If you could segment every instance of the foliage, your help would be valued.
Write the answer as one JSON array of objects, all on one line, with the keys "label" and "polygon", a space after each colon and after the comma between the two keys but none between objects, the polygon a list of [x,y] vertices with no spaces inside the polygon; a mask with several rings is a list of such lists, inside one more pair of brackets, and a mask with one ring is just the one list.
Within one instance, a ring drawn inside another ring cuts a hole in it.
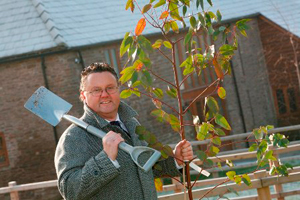
[{"label": "foliage", "polygon": [[[231,74],[230,61],[238,47],[238,36],[247,36],[246,30],[250,27],[246,24],[250,19],[243,19],[231,24],[222,23],[222,15],[220,11],[213,12],[205,7],[211,8],[213,4],[211,0],[198,0],[194,1],[188,0],[150,0],[145,5],[141,5],[135,0],[127,0],[125,9],[134,12],[140,12],[142,16],[137,23],[134,32],[127,32],[124,36],[120,48],[120,56],[127,54],[127,61],[121,73],[120,82],[127,87],[121,94],[121,98],[128,98],[133,94],[139,97],[143,94],[151,98],[155,108],[150,114],[159,121],[168,124],[176,133],[180,134],[181,139],[185,139],[185,126],[194,126],[198,140],[210,140],[205,151],[195,151],[196,156],[203,162],[203,166],[207,168],[212,167],[214,164],[210,157],[217,156],[222,146],[221,136],[232,129],[222,112],[216,98],[226,99],[226,89],[221,85],[225,76]],[[268,143],[274,146],[285,147],[289,141],[280,134],[274,134],[268,137],[268,130],[273,127],[268,126],[253,130],[255,141],[248,150],[257,152],[258,167],[264,166],[271,161],[276,161],[272,150],[268,150]],[[189,76],[195,74],[200,76],[203,71],[212,68],[217,78],[200,94],[193,99],[188,106],[184,108],[180,89]],[[169,67],[174,73],[174,84],[156,74],[149,55],[154,52],[159,52],[169,63]],[[174,156],[171,148],[157,141],[155,136],[140,125],[136,130],[140,138],[148,143],[150,147],[157,149],[163,154],[161,159],[165,159],[169,156]],[[203,116],[193,116],[193,123],[187,123],[183,120],[188,111],[195,102],[204,97]],[[235,171],[226,172],[227,178],[239,184],[244,183],[251,187],[251,180],[247,174],[237,175]],[[181,40],[186,48],[185,58],[177,69],[176,62],[175,47]],[[155,27],[163,35],[155,41],[151,41],[142,35],[147,26]],[[212,38],[213,42],[221,45],[206,45],[204,49],[198,47],[196,36],[205,35]],[[286,175],[288,166],[281,165],[277,167],[272,167],[270,173]],[[177,109],[167,103],[170,98],[178,101]],[[168,87],[162,88],[163,84],[155,84],[156,77]],[[192,187],[188,182],[189,198],[192,199],[191,191]],[[230,167],[234,166],[231,160],[226,160],[226,164]],[[155,180],[157,188],[161,188],[161,182]],[[190,172],[186,171],[188,181],[189,180]],[[161,166],[155,165],[156,169],[161,170]],[[179,81],[179,75],[182,71],[182,77]],[[208,88],[211,92],[207,95]],[[218,166],[222,167],[219,161]]]}]

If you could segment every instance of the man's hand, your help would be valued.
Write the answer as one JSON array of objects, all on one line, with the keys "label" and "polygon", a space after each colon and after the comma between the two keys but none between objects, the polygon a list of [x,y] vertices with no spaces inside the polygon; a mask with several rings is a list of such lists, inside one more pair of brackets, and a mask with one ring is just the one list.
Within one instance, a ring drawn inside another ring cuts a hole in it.
[{"label": "man's hand", "polygon": [[176,145],[174,150],[173,151],[176,161],[178,165],[182,165],[183,163],[183,161],[192,160],[193,158],[193,154],[192,147],[189,141],[188,141],[184,139],[184,140],[181,141]]},{"label": "man's hand", "polygon": [[103,149],[107,155],[111,160],[116,160],[118,152],[118,147],[119,143],[124,141],[124,140],[121,136],[121,134],[116,133],[112,131],[109,131],[103,138]]}]

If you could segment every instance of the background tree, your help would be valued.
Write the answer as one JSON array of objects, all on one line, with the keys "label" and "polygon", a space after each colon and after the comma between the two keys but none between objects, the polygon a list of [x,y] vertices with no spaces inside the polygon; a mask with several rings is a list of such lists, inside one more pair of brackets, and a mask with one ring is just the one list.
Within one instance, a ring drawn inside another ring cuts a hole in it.
[{"label": "background tree", "polygon": [[[230,61],[238,45],[238,35],[247,36],[246,30],[249,28],[247,24],[249,19],[240,20],[233,25],[221,23],[222,16],[219,10],[215,13],[209,10],[204,6],[213,7],[212,0],[207,0],[208,5],[202,0],[191,1],[187,0],[151,0],[144,5],[140,5],[137,0],[127,0],[126,9],[133,11],[138,10],[142,15],[135,28],[135,32],[126,32],[120,48],[120,56],[123,57],[127,52],[127,61],[122,71],[120,81],[126,87],[121,93],[121,98],[128,98],[133,94],[139,96],[144,95],[151,98],[156,108],[150,112],[158,120],[167,124],[184,140],[186,136],[185,128],[190,125],[195,128],[198,140],[211,140],[205,151],[196,151],[197,157],[202,161],[205,168],[213,167],[213,163],[209,158],[218,154],[222,146],[229,145],[221,143],[220,136],[225,135],[225,131],[230,131],[231,127],[221,112],[217,100],[210,94],[217,92],[219,98],[226,99],[226,90],[221,86],[224,76],[231,75]],[[266,165],[270,160],[274,160],[273,151],[269,151],[267,147],[269,142],[276,146],[287,146],[288,140],[279,133],[269,137],[267,131],[273,126],[268,126],[253,130],[254,139],[248,151],[257,151],[258,169]],[[199,77],[203,71],[213,68],[217,78],[188,104],[184,107],[180,88],[189,77],[196,73]],[[174,82],[169,81],[156,74],[149,55],[157,50],[169,63],[168,67],[172,68]],[[174,156],[171,148],[159,142],[154,135],[141,126],[136,129],[140,138],[148,142],[149,146],[162,152],[162,160],[170,156]],[[193,124],[184,120],[190,108],[200,98],[205,98],[202,116],[193,116]],[[153,44],[142,34],[146,25],[154,27],[162,33],[162,39],[156,40]],[[206,34],[219,44],[218,49],[215,44],[209,45],[202,49],[198,47],[193,36]],[[189,199],[193,199],[192,194],[192,186],[189,165],[189,161],[185,161],[186,165],[183,171],[183,183],[188,191]],[[234,171],[227,172],[228,181],[232,180],[239,184],[243,182],[250,186],[251,180],[247,174],[238,174]],[[182,41],[186,48],[186,58],[179,66],[182,70],[178,69],[175,52],[176,44]],[[278,167],[272,166],[270,173],[287,175],[287,169],[291,165],[282,165]],[[166,85],[167,90],[153,85],[156,78]],[[165,95],[177,101],[177,107],[169,104]],[[229,166],[233,166],[232,161],[225,161]],[[179,39],[174,39],[176,34],[180,36]],[[160,166],[156,164],[155,168],[159,170]],[[181,73],[182,80],[178,79]],[[199,173],[197,179],[201,178]]]}]

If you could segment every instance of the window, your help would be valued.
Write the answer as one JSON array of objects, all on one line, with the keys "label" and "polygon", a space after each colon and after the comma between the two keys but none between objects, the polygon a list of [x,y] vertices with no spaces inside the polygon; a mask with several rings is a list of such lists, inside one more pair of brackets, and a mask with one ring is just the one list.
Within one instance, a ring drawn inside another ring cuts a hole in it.
[{"label": "window", "polygon": [[284,94],[282,89],[277,89],[276,91],[277,101],[279,114],[283,114],[287,112],[285,101]]},{"label": "window", "polygon": [[295,88],[290,88],[284,87],[286,88],[280,88],[275,90],[276,98],[275,100],[276,102],[277,111],[279,115],[286,115],[294,113],[298,111],[297,101],[297,97]]},{"label": "window", "polygon": [[114,48],[110,48],[112,49],[108,49],[104,50],[105,58],[105,62],[106,62],[112,67],[113,67],[117,74],[119,75],[121,69],[120,66],[120,61],[117,56],[116,51]]},{"label": "window", "polygon": [[293,88],[289,88],[287,91],[289,103],[290,111],[293,112],[297,111],[297,106],[295,92]]},{"label": "window", "polygon": [[7,166],[9,164],[7,151],[5,141],[4,134],[2,133],[0,133],[0,167]]}]

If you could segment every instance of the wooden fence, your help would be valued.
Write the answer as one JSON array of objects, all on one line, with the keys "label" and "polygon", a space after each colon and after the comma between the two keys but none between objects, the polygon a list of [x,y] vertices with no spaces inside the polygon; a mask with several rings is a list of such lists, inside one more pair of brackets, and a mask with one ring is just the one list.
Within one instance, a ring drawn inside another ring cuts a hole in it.
[{"label": "wooden fence", "polygon": [[[206,193],[205,197],[218,196],[230,192],[231,189],[235,191],[240,191],[252,189],[256,189],[258,194],[259,195],[237,198],[234,200],[252,200],[256,199],[263,200],[270,200],[271,198],[276,198],[279,200],[283,200],[285,196],[296,195],[300,195],[300,189],[292,191],[283,191],[281,184],[300,181],[300,167],[297,167],[290,171],[289,177],[284,177],[268,176],[266,171],[259,171],[253,174],[249,174],[252,182],[252,188],[244,184],[238,185],[235,183],[229,182],[216,188],[212,187],[207,187],[193,190],[193,194],[194,198],[201,198]],[[4,187],[0,188],[0,194],[10,193],[11,200],[19,200],[19,192],[22,191],[34,190],[44,188],[57,187],[57,180],[17,185],[17,182],[9,182],[8,187]],[[240,161],[244,159],[251,159],[256,157],[256,152],[248,152],[247,149],[242,149],[225,152],[226,153],[220,153],[218,157],[209,158],[216,162],[225,161],[226,159],[234,161]],[[174,182],[173,184],[163,186],[163,191],[171,191],[176,192],[173,194],[159,196],[159,200],[180,200],[184,199],[183,186],[180,184]],[[282,154],[289,152],[300,152],[300,142],[293,142],[286,148],[273,148],[274,155],[278,157],[280,161],[300,159],[299,155],[291,156],[284,158],[279,157]],[[217,185],[226,181],[227,177],[215,178],[204,180],[197,180],[194,187],[202,187],[210,185]],[[273,128],[272,133],[281,132],[300,129],[300,125],[292,126],[274,129]],[[225,141],[241,138],[245,138],[252,133],[246,133],[237,135],[224,137],[220,140]],[[253,162],[249,162],[242,165],[238,165],[234,168],[230,168],[230,170],[235,170],[239,168],[243,168],[257,165]],[[193,141],[192,145],[205,144],[210,141]],[[271,195],[269,187],[273,185],[275,188],[275,193]],[[219,172],[220,168],[215,168],[206,170],[212,172]],[[201,165],[201,160],[195,160],[196,164]],[[223,168],[222,170],[229,170],[228,166]],[[277,162],[272,164],[278,164]]]}]

